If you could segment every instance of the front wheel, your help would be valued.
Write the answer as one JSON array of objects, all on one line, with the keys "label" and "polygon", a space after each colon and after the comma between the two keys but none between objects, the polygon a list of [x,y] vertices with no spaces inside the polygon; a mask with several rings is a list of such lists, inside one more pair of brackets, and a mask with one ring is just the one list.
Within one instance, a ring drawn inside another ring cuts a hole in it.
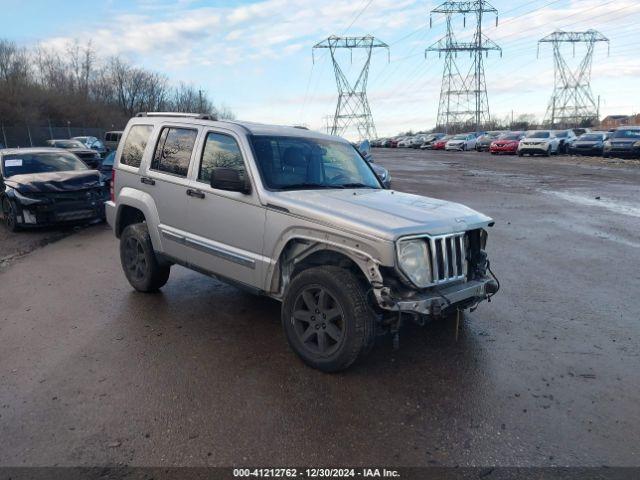
[{"label": "front wheel", "polygon": [[325,372],[336,372],[345,369],[369,351],[375,340],[375,317],[366,300],[366,291],[356,276],[348,270],[333,266],[323,266],[308,269],[296,276],[288,287],[284,299],[282,309],[282,322],[289,345],[307,365]]},{"label": "front wheel", "polygon": [[2,201],[2,211],[5,225],[9,231],[14,232],[18,231],[19,229],[17,218],[17,209],[15,205],[12,201],[5,197]]},{"label": "front wheel", "polygon": [[153,292],[158,290],[167,283],[170,273],[170,266],[160,264],[155,254],[148,231],[146,223],[138,223],[127,226],[122,233],[120,241],[120,255],[122,267],[126,277],[130,284],[137,290],[141,292]]}]

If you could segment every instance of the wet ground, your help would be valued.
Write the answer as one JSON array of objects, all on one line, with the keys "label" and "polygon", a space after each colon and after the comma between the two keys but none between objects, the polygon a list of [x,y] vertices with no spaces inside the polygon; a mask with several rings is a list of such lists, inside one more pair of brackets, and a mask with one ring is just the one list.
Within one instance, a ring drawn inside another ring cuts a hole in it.
[{"label": "wet ground", "polygon": [[120,271],[116,242],[105,226],[93,226],[13,261],[0,274],[0,465],[93,465],[97,464],[164,465],[384,465],[388,466],[465,465],[569,466],[640,465],[640,453],[640,168],[629,162],[543,158],[492,157],[486,154],[375,150],[376,159],[391,170],[394,188],[465,203],[496,218],[489,239],[489,255],[503,288],[494,301],[467,315],[457,341],[452,323],[404,328],[400,351],[393,351],[390,339],[381,339],[368,360],[339,375],[326,375],[303,366],[287,348],[279,323],[279,305],[176,267],[161,294],[144,295],[133,292]]}]

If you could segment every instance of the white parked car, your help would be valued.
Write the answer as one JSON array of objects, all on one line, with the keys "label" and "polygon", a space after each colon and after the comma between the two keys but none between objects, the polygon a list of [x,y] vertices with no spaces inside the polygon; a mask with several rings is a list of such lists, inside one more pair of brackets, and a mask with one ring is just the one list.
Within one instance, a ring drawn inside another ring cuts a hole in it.
[{"label": "white parked car", "polygon": [[547,130],[538,130],[528,132],[525,138],[520,143],[517,152],[519,156],[523,156],[524,154],[535,155],[543,155],[548,156],[559,153],[560,142],[553,131]]},{"label": "white parked car", "polygon": [[453,150],[462,151],[472,150],[475,149],[477,138],[475,134],[470,133],[468,134],[461,134],[453,136],[445,145],[445,150],[449,151]]},{"label": "white parked car", "polygon": [[553,130],[554,135],[558,138],[559,144],[559,153],[565,154],[569,152],[573,144],[577,139],[577,137],[573,130]]},{"label": "white parked car", "polygon": [[413,137],[404,137],[398,141],[398,145],[396,145],[400,148],[406,148],[410,146],[411,141]]}]

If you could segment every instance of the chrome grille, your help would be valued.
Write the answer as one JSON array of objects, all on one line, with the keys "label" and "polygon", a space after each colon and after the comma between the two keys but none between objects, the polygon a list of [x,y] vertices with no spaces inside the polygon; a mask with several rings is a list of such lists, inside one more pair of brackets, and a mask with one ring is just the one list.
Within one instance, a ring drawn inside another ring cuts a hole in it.
[{"label": "chrome grille", "polygon": [[431,261],[432,279],[433,284],[436,285],[465,279],[467,272],[467,266],[465,242],[465,233],[460,233],[430,237],[428,237]]}]

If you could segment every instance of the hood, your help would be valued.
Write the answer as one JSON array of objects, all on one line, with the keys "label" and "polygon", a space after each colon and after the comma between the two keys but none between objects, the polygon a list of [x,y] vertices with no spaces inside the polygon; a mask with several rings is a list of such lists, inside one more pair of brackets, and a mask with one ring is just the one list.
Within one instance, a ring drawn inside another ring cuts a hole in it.
[{"label": "hood", "polygon": [[35,193],[44,193],[72,191],[93,188],[100,186],[100,173],[94,170],[83,170],[79,171],[55,172],[48,173],[32,174],[15,175],[5,179],[5,184],[17,190],[22,194]]},{"label": "hood", "polygon": [[434,235],[458,232],[488,226],[492,219],[463,205],[427,197],[387,190],[348,189],[344,190],[310,190],[283,192],[271,192],[269,203],[286,208],[293,214],[302,216],[314,222],[328,224],[347,231],[356,231],[360,233],[392,241],[402,236],[417,234],[430,234]]}]

